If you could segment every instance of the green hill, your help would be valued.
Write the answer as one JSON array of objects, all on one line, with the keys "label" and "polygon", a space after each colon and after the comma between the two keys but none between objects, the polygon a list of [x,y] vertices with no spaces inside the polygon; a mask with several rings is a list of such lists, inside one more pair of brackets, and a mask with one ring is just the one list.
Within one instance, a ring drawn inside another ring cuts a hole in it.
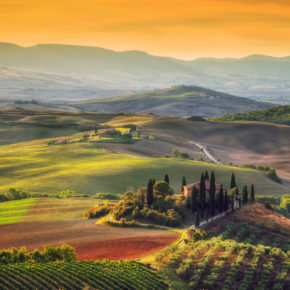
[{"label": "green hill", "polygon": [[279,195],[286,192],[286,188],[282,185],[272,181],[262,172],[250,169],[225,166],[197,161],[172,158],[149,158],[125,154],[116,154],[101,144],[92,142],[78,142],[61,145],[47,145],[51,139],[34,141],[0,146],[0,192],[13,187],[21,188],[30,192],[41,193],[57,193],[69,189],[79,193],[94,195],[98,192],[120,193],[146,185],[149,178],[154,178],[161,181],[166,173],[170,175],[170,182],[176,193],[180,192],[182,176],[186,176],[188,182],[199,180],[201,172],[205,170],[215,170],[217,181],[228,187],[231,173],[235,172],[239,186],[255,183],[257,193],[263,194]]},{"label": "green hill", "polygon": [[259,102],[245,98],[238,97],[224,93],[197,86],[180,85],[169,88],[119,96],[110,98],[96,99],[71,103],[69,105],[78,109],[93,112],[100,112],[113,113],[122,112],[145,113],[152,113],[160,115],[173,116],[179,116],[181,117],[195,115],[207,117],[222,115],[226,113],[230,114],[236,112],[247,112],[252,110],[268,108],[273,106],[273,104]]},{"label": "green hill", "polygon": [[[226,290],[257,289],[289,289],[289,281],[287,277],[289,271],[289,227],[290,223],[288,219],[266,208],[261,204],[256,203],[242,207],[233,213],[229,213],[223,217],[202,227],[198,231],[189,230],[186,243],[172,246],[162,251],[156,255],[154,264],[167,279],[174,289],[222,289]],[[205,229],[209,235],[204,239],[199,240],[200,235]]]},{"label": "green hill", "polygon": [[286,106],[280,106],[272,108],[262,110],[258,110],[246,113],[235,113],[231,115],[226,114],[226,115],[209,119],[209,120],[220,121],[253,121],[268,122],[280,124],[290,125],[290,105]]}]

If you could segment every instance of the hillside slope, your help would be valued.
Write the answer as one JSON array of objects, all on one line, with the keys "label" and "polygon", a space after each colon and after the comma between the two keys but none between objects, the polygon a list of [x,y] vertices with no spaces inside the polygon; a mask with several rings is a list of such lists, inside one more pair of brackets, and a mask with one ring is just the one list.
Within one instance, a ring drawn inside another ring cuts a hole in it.
[{"label": "hillside slope", "polygon": [[223,93],[195,86],[176,86],[170,88],[116,97],[110,98],[98,99],[68,104],[84,111],[113,113],[122,112],[145,113],[152,113],[160,115],[185,116],[196,115],[206,117],[217,116],[224,114],[230,114],[236,112],[248,112],[254,110],[268,108],[273,104],[258,102],[245,98],[238,97]]},{"label": "hillside slope", "polygon": [[226,115],[210,119],[216,121],[253,121],[270,122],[280,124],[290,125],[290,105],[286,106],[281,106],[263,110],[254,111],[246,113],[235,113],[231,115]]},{"label": "hillside slope", "polygon": [[211,59],[204,58],[191,61],[178,60],[173,58],[153,56],[141,51],[130,51],[118,52],[97,47],[90,47],[67,45],[43,44],[30,47],[23,47],[7,43],[0,43],[0,85],[2,89],[0,95],[0,99],[34,98],[60,100],[81,100],[87,98],[112,96],[123,94],[130,91],[154,89],[167,87],[173,84],[200,84],[230,93],[248,97],[259,96],[266,100],[270,97],[275,97],[271,100],[289,103],[289,89],[290,61],[289,57],[280,58],[255,55],[239,59]]},{"label": "hillside slope", "polygon": [[267,165],[278,170],[278,175],[290,181],[290,126],[267,123],[253,122],[204,122],[190,121],[178,118],[163,118],[157,119],[150,123],[142,125],[141,131],[145,134],[149,134],[155,136],[156,141],[164,141],[168,144],[175,144],[180,146],[184,143],[180,137],[196,142],[203,145],[211,151],[215,157],[223,162],[231,162],[240,164],[253,163],[257,165]]}]

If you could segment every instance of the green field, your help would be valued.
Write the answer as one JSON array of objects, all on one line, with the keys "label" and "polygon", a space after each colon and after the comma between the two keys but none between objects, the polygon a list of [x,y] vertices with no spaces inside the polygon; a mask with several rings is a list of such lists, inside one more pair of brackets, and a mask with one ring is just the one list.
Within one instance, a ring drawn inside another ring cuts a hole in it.
[{"label": "green field", "polygon": [[140,263],[132,261],[122,261],[118,262],[114,261],[85,261],[69,263],[65,262],[37,263],[22,263],[6,265],[0,265],[0,289],[37,289],[41,288],[52,289],[98,289],[103,290],[112,289],[168,289],[167,283],[155,273],[150,270],[144,265]]},{"label": "green field", "polygon": [[35,198],[31,198],[29,199],[19,200],[0,203],[0,225],[7,224],[15,223],[21,221],[33,207],[37,201],[37,199]]},{"label": "green field", "polygon": [[55,111],[26,110],[24,109],[12,109],[10,110],[0,110],[0,145],[4,145],[27,141],[64,136],[72,135],[76,133],[94,129],[96,125],[108,124],[110,126],[122,126],[128,124],[141,124],[152,120],[152,116],[148,115],[138,115],[106,114],[84,113],[73,112]]},{"label": "green field", "polygon": [[52,198],[28,198],[30,199],[25,199],[0,203],[0,225],[21,222],[51,221],[78,220],[84,218],[86,211],[100,202],[94,198],[68,198],[64,199]]},{"label": "green field", "polygon": [[165,173],[169,173],[170,183],[176,193],[180,192],[182,175],[186,176],[188,183],[198,181],[203,170],[215,170],[217,182],[229,186],[231,172],[235,172],[239,186],[254,183],[258,194],[267,195],[279,195],[286,192],[285,187],[268,179],[264,173],[249,169],[224,166],[196,161],[171,158],[148,158],[122,154],[117,154],[102,148],[100,144],[91,142],[75,143],[63,145],[47,145],[49,140],[40,140],[36,141],[15,144],[0,147],[0,193],[12,187],[21,188],[30,192],[41,193],[57,193],[69,189],[79,193],[94,195],[98,192],[122,193],[127,190],[135,190],[139,187],[146,185],[149,178],[163,179]]}]

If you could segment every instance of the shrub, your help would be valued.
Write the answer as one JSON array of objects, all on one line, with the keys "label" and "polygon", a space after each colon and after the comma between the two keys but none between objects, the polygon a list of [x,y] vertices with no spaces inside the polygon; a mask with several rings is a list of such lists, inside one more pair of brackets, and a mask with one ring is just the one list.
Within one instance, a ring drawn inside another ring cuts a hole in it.
[{"label": "shrub", "polygon": [[274,206],[268,201],[264,202],[264,204],[265,208],[269,209],[273,211],[274,210]]},{"label": "shrub", "polygon": [[104,203],[90,209],[86,214],[86,218],[97,218],[102,217],[108,214],[113,208],[114,204],[110,203]]},{"label": "shrub", "polygon": [[110,200],[118,200],[120,199],[120,195],[119,194],[107,193],[97,193],[95,197],[97,198],[95,199]]}]

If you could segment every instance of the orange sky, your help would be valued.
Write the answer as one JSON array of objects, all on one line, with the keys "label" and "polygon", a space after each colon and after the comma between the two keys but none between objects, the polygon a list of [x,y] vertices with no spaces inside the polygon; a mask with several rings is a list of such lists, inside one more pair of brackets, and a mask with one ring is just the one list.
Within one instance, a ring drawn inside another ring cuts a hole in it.
[{"label": "orange sky", "polygon": [[118,50],[130,50],[134,49],[143,50],[156,55],[163,55],[189,59],[204,56],[224,57],[229,56],[237,57],[255,53],[274,55],[279,56],[290,55],[290,0],[185,0],[59,0],[0,0],[0,42],[11,42],[26,46],[42,43],[60,43],[86,45],[103,47]]}]

